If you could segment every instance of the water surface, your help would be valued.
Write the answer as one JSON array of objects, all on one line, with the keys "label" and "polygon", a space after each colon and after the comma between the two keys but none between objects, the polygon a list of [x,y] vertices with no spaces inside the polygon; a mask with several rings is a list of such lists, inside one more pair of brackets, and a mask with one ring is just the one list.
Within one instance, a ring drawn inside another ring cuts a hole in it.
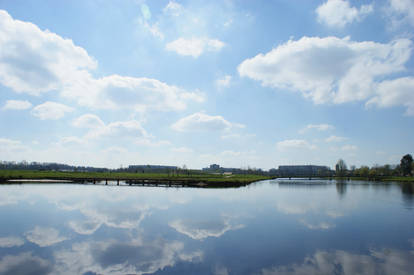
[{"label": "water surface", "polygon": [[0,274],[277,274],[412,274],[414,267],[414,197],[412,184],[374,184],[363,182],[343,184],[332,181],[276,180],[256,183],[244,188],[224,189],[170,188],[58,184],[0,185]]}]

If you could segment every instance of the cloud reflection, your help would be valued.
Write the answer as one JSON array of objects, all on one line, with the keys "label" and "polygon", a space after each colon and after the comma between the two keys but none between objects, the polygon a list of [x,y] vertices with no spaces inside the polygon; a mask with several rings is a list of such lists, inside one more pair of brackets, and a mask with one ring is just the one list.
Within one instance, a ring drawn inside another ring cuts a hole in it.
[{"label": "cloud reflection", "polygon": [[173,228],[177,231],[188,236],[189,237],[196,240],[203,240],[209,237],[214,237],[218,238],[228,231],[232,230],[236,230],[244,227],[244,224],[232,224],[229,217],[225,217],[220,220],[205,220],[185,219],[187,220],[179,219],[175,220],[169,223],[169,226]]},{"label": "cloud reflection", "polygon": [[0,248],[9,248],[18,246],[22,246],[24,244],[24,240],[22,238],[16,237],[4,237],[0,238]]},{"label": "cloud reflection", "polygon": [[50,246],[68,239],[68,238],[59,235],[59,231],[53,228],[36,226],[34,229],[29,231],[25,233],[27,240],[38,245],[38,246],[43,247]]},{"label": "cloud reflection", "polygon": [[404,251],[388,249],[372,250],[368,255],[353,254],[349,252],[338,250],[332,252],[324,251],[319,251],[310,257],[306,257],[302,263],[283,266],[279,266],[267,269],[263,269],[261,272],[262,275],[282,275],[295,274],[299,275],[326,274],[342,274],[346,275],[363,274],[411,274],[414,269],[414,251]]},{"label": "cloud reflection", "polygon": [[86,273],[109,274],[140,274],[153,273],[168,266],[172,266],[179,261],[187,261],[191,262],[201,260],[203,252],[197,251],[189,253],[184,252],[184,244],[176,241],[169,242],[163,239],[158,239],[151,242],[133,241],[125,243],[113,241],[103,242],[86,242],[73,244],[71,250],[63,250],[55,252],[56,268],[55,272],[59,274],[82,274]]},{"label": "cloud reflection", "polygon": [[0,274],[4,275],[25,274],[47,274],[51,273],[52,269],[50,262],[37,256],[33,256],[32,254],[27,252],[28,253],[22,253],[18,255],[8,255],[4,257],[0,260]]}]

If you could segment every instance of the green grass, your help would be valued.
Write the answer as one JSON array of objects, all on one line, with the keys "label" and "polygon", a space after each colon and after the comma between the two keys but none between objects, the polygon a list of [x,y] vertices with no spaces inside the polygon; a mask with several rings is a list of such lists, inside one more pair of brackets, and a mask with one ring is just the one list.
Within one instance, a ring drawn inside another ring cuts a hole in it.
[{"label": "green grass", "polygon": [[157,180],[180,181],[198,181],[208,183],[226,183],[247,182],[251,182],[268,179],[271,177],[253,175],[232,175],[228,176],[202,173],[196,173],[188,175],[186,174],[181,174],[153,173],[137,173],[115,172],[71,172],[49,171],[12,170],[0,170],[0,178],[8,180],[9,179],[52,179],[78,180],[92,179],[101,180],[145,180]]}]

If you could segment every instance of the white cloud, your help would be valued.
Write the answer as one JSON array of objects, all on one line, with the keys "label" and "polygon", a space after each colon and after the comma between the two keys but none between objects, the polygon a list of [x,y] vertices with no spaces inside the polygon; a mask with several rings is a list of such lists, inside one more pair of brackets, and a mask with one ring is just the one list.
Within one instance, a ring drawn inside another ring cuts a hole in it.
[{"label": "white cloud", "polygon": [[[89,56],[86,50],[75,45],[71,40],[63,38],[46,30],[42,31],[34,24],[13,19],[6,11],[0,10],[0,46],[2,50],[0,54],[0,83],[12,89],[16,92],[37,95],[46,92],[56,91],[62,96],[76,102],[80,105],[96,109],[131,109],[137,111],[155,110],[160,111],[176,111],[185,109],[188,102],[202,102],[204,98],[203,94],[198,91],[190,92],[176,86],[172,86],[155,79],[111,75],[100,78],[94,78],[90,72],[97,67],[97,62]],[[216,50],[221,46],[220,41],[205,39],[205,49]],[[149,26],[154,35],[162,36],[158,29],[157,25]],[[148,16],[149,9],[142,8]]]},{"label": "white cloud", "polygon": [[[377,86],[382,84],[378,80],[388,77],[396,73],[405,71],[405,63],[410,59],[413,43],[407,39],[398,39],[386,44],[371,42],[354,42],[347,38],[328,37],[324,38],[314,37],[304,37],[299,40],[285,43],[265,54],[260,54],[239,64],[238,70],[241,76],[245,76],[261,82],[265,86],[281,89],[287,89],[301,92],[304,97],[311,99],[318,104],[331,102],[337,104],[354,101],[369,100],[377,96]],[[397,90],[391,93],[399,93]]]},{"label": "white cloud", "polygon": [[72,112],[73,108],[70,107],[59,103],[48,101],[44,103],[39,105],[38,105],[32,109],[31,114],[32,112],[32,115],[42,120],[57,120],[63,117],[68,112]]},{"label": "white cloud", "polygon": [[178,3],[174,1],[169,1],[167,5],[164,7],[163,12],[167,14],[170,14],[174,16],[179,16],[183,11],[183,6]]},{"label": "white cloud", "polygon": [[326,142],[341,142],[346,140],[348,138],[332,135],[325,139]]},{"label": "white cloud", "polygon": [[45,92],[58,89],[69,82],[73,80],[86,69],[94,69],[97,65],[94,59],[88,55],[83,48],[75,46],[70,39],[65,39],[47,30],[43,31],[33,24],[13,19],[6,11],[0,9],[0,48],[2,49],[0,53],[0,83],[11,88],[18,93],[24,92],[35,95]]},{"label": "white cloud", "polygon": [[63,96],[77,101],[77,103],[83,106],[99,109],[129,109],[137,111],[155,110],[160,111],[177,111],[184,110],[187,106],[187,102],[204,102],[204,95],[198,91],[190,92],[175,86],[172,86],[155,79],[145,78],[126,77],[117,75],[112,75],[107,77],[96,79],[89,77],[79,80],[71,86],[62,91]]},{"label": "white cloud", "polygon": [[59,235],[59,231],[53,228],[36,226],[34,229],[29,231],[25,233],[27,240],[36,244],[41,247],[44,247],[54,245],[54,244],[62,242],[62,241],[67,240],[67,238]]},{"label": "white cloud", "polygon": [[203,52],[208,51],[213,52],[220,51],[225,45],[225,43],[221,41],[216,39],[202,38],[196,38],[186,39],[181,37],[181,38],[171,42],[166,45],[166,49],[169,51],[173,51],[180,55],[187,56],[191,56],[195,58],[199,57]]},{"label": "white cloud", "polygon": [[5,110],[24,110],[29,109],[33,106],[32,105],[29,101],[15,100],[7,100],[6,103],[3,108]]},{"label": "white cloud", "polygon": [[366,15],[373,11],[373,5],[362,5],[359,10],[355,7],[351,7],[349,2],[346,0],[328,0],[328,1],[319,6],[316,10],[319,22],[327,25],[333,27],[342,27],[355,21],[359,21]]},{"label": "white cloud", "polygon": [[325,131],[334,129],[335,127],[331,125],[327,124],[309,124],[304,128],[299,131],[299,132],[303,134],[309,130],[314,130],[312,129],[319,131]]},{"label": "white cloud", "polygon": [[120,121],[112,122],[106,125],[99,117],[93,114],[86,114],[77,118],[73,121],[73,125],[76,127],[89,129],[89,131],[85,137],[86,138],[114,137],[125,137],[146,138],[150,138],[150,136],[147,132],[142,126],[140,122],[135,120],[125,121]]},{"label": "white cloud", "polygon": [[177,153],[191,153],[194,151],[190,148],[186,147],[174,147],[176,148],[172,148],[171,151]]},{"label": "white cloud", "polygon": [[86,114],[77,118],[73,121],[73,125],[76,127],[83,128],[101,128],[105,126],[104,122],[96,115],[92,114]]},{"label": "white cloud", "polygon": [[406,107],[406,115],[414,116],[414,77],[406,77],[397,79],[394,80],[384,81],[379,84],[377,90],[377,94],[367,102],[367,106],[375,105],[380,107],[384,107],[399,106],[401,105]]},{"label": "white cloud", "polygon": [[414,2],[411,0],[389,0],[389,10],[391,13],[391,18],[393,23],[397,25],[404,23],[408,23],[413,26],[414,26]]},{"label": "white cloud", "polygon": [[21,246],[24,244],[24,240],[18,237],[1,237],[0,240],[0,247],[3,248],[9,248],[14,247]]},{"label": "white cloud", "polygon": [[199,131],[228,131],[234,128],[244,128],[245,126],[241,124],[233,123],[226,120],[221,116],[211,116],[206,114],[202,112],[199,112],[180,119],[171,126],[173,130],[182,132]]},{"label": "white cloud", "polygon": [[225,75],[224,77],[216,80],[216,85],[220,88],[222,88],[229,87],[231,83],[232,77],[229,75]]},{"label": "white cloud", "polygon": [[286,140],[278,142],[277,143],[276,145],[277,149],[283,151],[283,150],[296,149],[308,149],[313,150],[317,148],[316,145],[313,145],[308,142],[308,141],[300,139],[292,139],[290,140]]}]

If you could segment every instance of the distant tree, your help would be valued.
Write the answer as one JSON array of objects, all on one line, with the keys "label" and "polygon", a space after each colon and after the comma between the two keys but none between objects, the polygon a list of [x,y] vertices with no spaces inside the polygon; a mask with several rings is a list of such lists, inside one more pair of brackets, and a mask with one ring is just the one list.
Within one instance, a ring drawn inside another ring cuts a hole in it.
[{"label": "distant tree", "polygon": [[402,171],[403,176],[408,175],[412,175],[411,171],[412,169],[413,161],[413,157],[409,154],[405,154],[407,155],[404,155],[400,162],[400,166]]},{"label": "distant tree", "polygon": [[368,177],[369,173],[369,169],[370,170],[368,166],[361,166],[360,171],[361,176],[366,177]]},{"label": "distant tree", "polygon": [[336,169],[336,175],[339,176],[344,176],[346,172],[347,168],[345,161],[341,159],[339,159],[335,167]]}]

